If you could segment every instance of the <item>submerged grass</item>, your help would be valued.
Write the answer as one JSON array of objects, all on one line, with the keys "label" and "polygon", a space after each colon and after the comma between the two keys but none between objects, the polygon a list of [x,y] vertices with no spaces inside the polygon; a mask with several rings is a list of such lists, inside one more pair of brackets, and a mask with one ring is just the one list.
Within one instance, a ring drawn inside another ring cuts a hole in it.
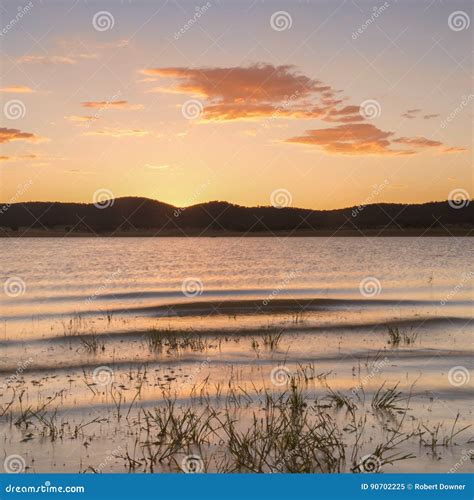
[{"label": "submerged grass", "polygon": [[388,340],[388,344],[389,344],[395,347],[399,346],[400,344],[407,345],[411,345],[415,343],[418,336],[418,332],[412,330],[408,331],[406,330],[401,330],[397,327],[387,326]]},{"label": "submerged grass", "polygon": [[210,346],[207,339],[203,338],[196,332],[184,330],[176,330],[169,328],[167,329],[154,329],[146,333],[146,341],[150,352],[160,352],[164,349],[172,350],[185,349],[189,349],[195,351],[203,351]]}]

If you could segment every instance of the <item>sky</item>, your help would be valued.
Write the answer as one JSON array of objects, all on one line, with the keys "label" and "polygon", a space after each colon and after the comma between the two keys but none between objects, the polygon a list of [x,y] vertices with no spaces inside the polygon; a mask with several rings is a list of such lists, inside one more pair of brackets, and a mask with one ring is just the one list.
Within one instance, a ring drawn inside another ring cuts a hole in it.
[{"label": "sky", "polygon": [[293,207],[328,209],[380,202],[418,203],[446,199],[460,192],[472,199],[473,187],[472,150],[473,96],[472,81],[472,1],[371,1],[359,0],[259,1],[166,1],[74,1],[2,1],[0,13],[1,102],[0,153],[0,203],[28,201],[69,201],[90,203],[106,197],[144,196],[182,207],[217,199],[248,206],[275,204],[276,198]]}]

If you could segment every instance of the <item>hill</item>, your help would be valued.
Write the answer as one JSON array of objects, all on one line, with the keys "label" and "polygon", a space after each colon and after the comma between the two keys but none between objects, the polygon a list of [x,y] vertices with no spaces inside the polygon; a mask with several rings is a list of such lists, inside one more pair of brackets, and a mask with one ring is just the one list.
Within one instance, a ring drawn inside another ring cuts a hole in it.
[{"label": "hill", "polygon": [[106,201],[101,205],[75,203],[43,202],[30,202],[4,205],[0,212],[0,225],[3,235],[43,233],[47,235],[95,233],[104,235],[113,233],[117,235],[127,234],[134,235],[149,234],[203,235],[239,233],[259,234],[286,233],[292,232],[296,234],[346,232],[370,234],[412,233],[421,234],[426,231],[447,234],[470,234],[474,228],[474,210],[472,202],[466,206],[453,208],[448,202],[434,202],[414,205],[394,204],[374,204],[365,206],[323,211],[297,208],[276,208],[267,206],[247,207],[216,201],[180,208],[151,199],[135,197],[125,197]]}]

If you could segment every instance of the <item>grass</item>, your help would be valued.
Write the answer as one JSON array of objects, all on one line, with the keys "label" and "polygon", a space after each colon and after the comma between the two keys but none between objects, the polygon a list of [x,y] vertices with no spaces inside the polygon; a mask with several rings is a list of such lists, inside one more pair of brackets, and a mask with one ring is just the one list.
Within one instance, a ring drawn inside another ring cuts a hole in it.
[{"label": "grass", "polygon": [[284,330],[281,330],[277,332],[272,332],[270,331],[265,333],[262,337],[263,344],[272,351],[277,349],[280,342],[281,341]]},{"label": "grass", "polygon": [[187,349],[195,351],[205,351],[209,346],[207,339],[203,338],[197,333],[184,330],[174,330],[169,328],[167,329],[154,329],[146,333],[146,341],[150,352],[160,352],[164,349],[172,350]]},{"label": "grass", "polygon": [[388,339],[388,344],[393,345],[391,346],[396,347],[401,344],[406,345],[411,345],[415,343],[418,336],[418,332],[413,330],[409,331],[405,330],[401,331],[398,327],[393,327],[389,326],[387,327]]},{"label": "grass", "polygon": [[[358,414],[357,406],[342,395],[329,389],[328,397],[339,405],[347,407],[350,424],[342,428],[330,410],[317,404],[305,393],[304,386],[297,378],[291,378],[289,388],[280,393],[257,388],[258,399],[263,407],[256,409],[254,396],[239,386],[235,387],[229,382],[224,404],[213,404],[211,398],[202,398],[203,404],[200,408],[180,405],[175,396],[165,391],[162,396],[163,405],[152,410],[142,410],[140,424],[146,437],[139,441],[132,454],[128,451],[122,457],[129,470],[141,469],[151,472],[160,467],[165,470],[180,470],[181,457],[188,455],[197,455],[202,458],[206,471],[212,465],[216,472],[248,472],[317,473],[355,471],[360,465],[360,459],[371,442],[370,431],[365,429],[366,416]],[[396,451],[399,444],[413,437],[414,433],[404,433],[398,428],[385,431],[385,439],[370,450],[382,466],[413,457]],[[383,395],[387,392],[381,389],[379,393]],[[380,406],[391,406],[389,402]]]},{"label": "grass", "polygon": [[91,354],[96,354],[100,348],[103,352],[105,349],[105,344],[101,341],[99,336],[92,336],[90,337],[81,337],[80,340],[81,345],[85,351]]},{"label": "grass", "polygon": [[401,392],[397,390],[398,384],[390,388],[385,388],[385,382],[375,393],[373,397],[371,405],[374,410],[385,411],[392,412],[390,411],[404,410],[405,408],[399,405],[404,399]]},{"label": "grass", "polygon": [[[397,387],[382,384],[374,394],[371,403],[373,411],[398,412],[389,421],[378,419],[368,425],[368,412],[364,401],[356,404],[344,394],[330,387],[325,377],[319,376],[313,364],[299,365],[284,388],[244,387],[240,370],[236,369],[228,383],[211,383],[208,377],[193,386],[190,402],[183,403],[169,387],[162,390],[158,406],[141,407],[142,387],[152,376],[143,368],[122,373],[127,386],[115,381],[102,393],[94,392],[94,397],[103,394],[111,408],[114,419],[106,419],[103,415],[73,424],[61,412],[62,391],[34,405],[24,403],[25,393],[16,393],[20,409],[13,423],[23,432],[25,442],[36,437],[58,443],[80,438],[85,446],[92,446],[102,425],[106,420],[115,429],[122,428],[127,437],[121,455],[116,457],[127,470],[144,472],[165,471],[181,471],[183,458],[190,455],[201,457],[205,471],[227,472],[286,473],[366,472],[364,458],[370,454],[379,469],[414,456],[403,450],[403,444],[419,436],[421,444],[434,450],[456,444],[454,439],[468,428],[459,424],[461,416],[457,415],[449,432],[443,434],[441,425],[410,425],[411,431],[402,431],[409,407],[401,402],[407,399]],[[307,381],[318,381],[326,391],[321,397],[331,404],[320,405]],[[382,431],[374,441],[373,426],[380,424]],[[86,470],[97,471],[97,466],[85,466]],[[334,410],[346,409],[345,415]],[[135,393],[128,392],[134,386]]]},{"label": "grass", "polygon": [[456,427],[459,421],[460,415],[458,412],[457,414],[449,434],[441,435],[442,425],[439,423],[430,428],[422,423],[421,428],[425,430],[420,432],[420,443],[424,446],[429,447],[434,453],[437,447],[447,447],[454,444],[454,438],[464,431],[471,427],[471,425],[465,426],[456,430]]}]

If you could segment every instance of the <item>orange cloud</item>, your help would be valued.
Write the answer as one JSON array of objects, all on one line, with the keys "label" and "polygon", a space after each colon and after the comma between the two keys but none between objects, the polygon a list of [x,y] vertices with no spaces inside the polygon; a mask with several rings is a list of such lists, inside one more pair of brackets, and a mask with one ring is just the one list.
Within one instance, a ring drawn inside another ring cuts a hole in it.
[{"label": "orange cloud", "polygon": [[35,160],[39,158],[39,156],[34,154],[25,154],[27,155],[11,156],[0,156],[0,161],[9,161],[28,160]]},{"label": "orange cloud", "polygon": [[98,117],[89,115],[90,116],[71,115],[63,117],[67,120],[74,122],[84,123],[85,122],[90,122],[98,119]]},{"label": "orange cloud", "polygon": [[390,149],[390,138],[394,132],[385,132],[371,124],[360,123],[362,124],[345,124],[330,128],[311,130],[307,130],[304,136],[299,136],[287,139],[286,142],[318,146],[328,153],[354,155],[364,155],[368,154],[379,155],[410,155],[416,152],[409,150],[394,150]]},{"label": "orange cloud", "polygon": [[139,129],[128,129],[108,128],[104,128],[99,130],[89,131],[82,135],[89,136],[104,136],[113,137],[117,138],[130,136],[131,137],[141,137],[149,134],[149,132],[145,130]]},{"label": "orange cloud", "polygon": [[7,143],[12,141],[16,141],[20,140],[35,143],[42,142],[48,139],[40,137],[32,133],[27,132],[23,132],[17,129],[4,128],[0,128],[0,143]]},{"label": "orange cloud", "polygon": [[32,55],[24,55],[16,61],[19,63],[31,63],[54,64],[66,64],[71,65],[77,63],[73,58],[64,56],[54,56]]},{"label": "orange cloud", "polygon": [[[193,95],[203,100],[200,121],[267,120],[275,118],[308,119],[315,119],[339,125],[325,129],[314,129],[306,131],[304,135],[287,139],[285,142],[315,145],[330,153],[348,154],[409,155],[417,154],[417,150],[442,147],[442,143],[419,136],[393,138],[393,132],[385,132],[371,124],[367,124],[359,105],[347,104],[347,99],[339,96],[340,91],[315,79],[298,72],[293,65],[276,65],[259,63],[245,67],[210,67],[198,68],[176,67],[150,68],[141,71],[146,80],[165,80],[165,83],[153,88],[151,92],[183,93]],[[414,108],[406,111],[402,116],[411,119],[419,116],[429,120],[437,115],[422,115],[422,109]],[[393,146],[398,144],[408,146],[410,149],[398,149]]]},{"label": "orange cloud", "polygon": [[146,69],[141,72],[147,76],[145,80],[162,78],[176,80],[171,86],[154,87],[151,92],[166,92],[192,94],[208,100],[202,115],[203,120],[216,120],[221,121],[243,119],[258,119],[272,116],[298,118],[323,118],[332,110],[331,121],[347,120],[347,114],[341,110],[337,112],[334,107],[342,101],[335,98],[337,92],[328,85],[297,72],[292,65],[277,66],[261,63],[245,67],[209,68],[197,68],[171,67]]},{"label": "orange cloud", "polygon": [[414,147],[424,148],[425,147],[437,147],[442,145],[442,143],[438,141],[431,140],[423,137],[416,137],[412,138],[406,137],[401,137],[393,140],[394,144],[395,143],[407,145]]},{"label": "orange cloud", "polygon": [[459,153],[467,151],[467,149],[462,147],[446,147],[442,149],[441,148],[441,153]]},{"label": "orange cloud", "polygon": [[143,71],[144,75],[171,78],[179,81],[174,88],[184,93],[198,94],[210,99],[217,99],[223,102],[260,102],[264,101],[273,102],[279,102],[298,92],[301,97],[317,92],[331,92],[331,87],[294,71],[294,67],[289,65],[275,66],[268,64],[256,64],[248,67],[204,68],[197,69],[178,67],[174,67],[147,69]]},{"label": "orange cloud", "polygon": [[127,102],[129,101],[123,100],[118,101],[91,101],[81,102],[82,106],[87,108],[108,109],[134,110],[144,109],[142,104],[131,104]]},{"label": "orange cloud", "polygon": [[15,85],[14,85],[6,87],[0,88],[0,92],[9,93],[33,93],[36,91],[27,86]]}]

